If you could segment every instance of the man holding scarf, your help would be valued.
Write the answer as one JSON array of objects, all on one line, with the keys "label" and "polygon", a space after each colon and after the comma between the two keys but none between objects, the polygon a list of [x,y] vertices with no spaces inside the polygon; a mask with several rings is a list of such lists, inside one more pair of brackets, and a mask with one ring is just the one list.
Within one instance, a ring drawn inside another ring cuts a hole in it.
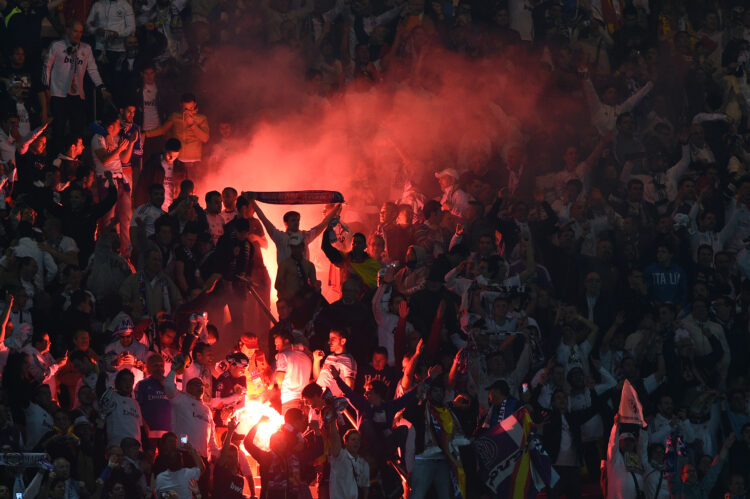
[{"label": "man holding scarf", "polygon": [[415,463],[410,475],[411,499],[423,499],[434,483],[439,499],[462,499],[466,497],[466,478],[460,459],[458,446],[470,443],[464,436],[460,423],[451,408],[444,404],[445,390],[443,376],[429,384],[426,400],[405,409],[403,417],[411,422],[416,432],[415,449]]}]

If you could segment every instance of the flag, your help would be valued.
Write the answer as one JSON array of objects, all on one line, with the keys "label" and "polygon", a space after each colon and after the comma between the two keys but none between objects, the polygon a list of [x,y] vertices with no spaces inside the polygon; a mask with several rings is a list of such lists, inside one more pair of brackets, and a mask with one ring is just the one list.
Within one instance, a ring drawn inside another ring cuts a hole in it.
[{"label": "flag", "polygon": [[643,410],[636,391],[626,378],[623,385],[618,413],[620,418],[620,423],[636,424],[641,427],[645,427],[646,425],[643,415]]},{"label": "flag", "polygon": [[523,408],[497,424],[472,444],[476,454],[481,476],[485,484],[498,497],[517,499],[533,498],[546,486],[553,487],[558,480],[558,476],[552,468],[550,457],[544,450],[538,437],[534,431],[534,424],[527,409]]},{"label": "flag", "polygon": [[252,198],[260,202],[271,204],[285,204],[289,205],[302,204],[319,204],[340,203],[344,202],[344,198],[342,194],[336,191],[316,190],[306,190],[304,191],[288,191],[266,192],[242,192],[243,196],[248,195]]}]

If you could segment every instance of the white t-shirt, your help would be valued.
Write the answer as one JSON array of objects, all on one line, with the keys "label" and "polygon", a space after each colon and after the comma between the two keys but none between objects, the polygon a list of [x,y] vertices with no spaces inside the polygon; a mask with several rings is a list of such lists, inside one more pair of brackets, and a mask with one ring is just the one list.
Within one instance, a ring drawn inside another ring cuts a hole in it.
[{"label": "white t-shirt", "polygon": [[111,145],[108,145],[107,137],[97,134],[92,137],[91,145],[91,149],[95,167],[95,173],[97,177],[103,177],[105,171],[110,171],[114,178],[123,178],[122,164],[118,155],[111,160],[105,164],[100,161],[95,152],[96,150],[103,149],[110,153],[115,150],[119,142],[115,142],[113,141]]},{"label": "white t-shirt", "polygon": [[213,244],[216,245],[219,238],[223,235],[224,231],[224,220],[221,213],[217,214],[212,214],[206,213],[206,217],[209,227],[209,231],[212,236]]},{"label": "white t-shirt", "polygon": [[284,403],[301,398],[301,393],[304,388],[310,381],[312,370],[312,360],[304,353],[297,350],[285,350],[277,353],[276,358],[276,371],[285,373],[284,379],[280,387],[282,404]]},{"label": "white t-shirt", "polygon": [[124,352],[128,352],[138,360],[145,363],[147,356],[149,352],[145,345],[137,341],[133,340],[129,346],[123,346],[121,342],[118,340],[106,346],[105,353],[114,353],[118,355]]},{"label": "white t-shirt", "polygon": [[156,104],[158,90],[155,84],[144,84],[143,91],[143,130],[146,131],[154,129],[161,125]]},{"label": "white t-shirt", "polygon": [[100,402],[102,412],[105,416],[108,445],[120,445],[122,439],[127,437],[134,438],[140,442],[141,438],[140,428],[143,424],[143,420],[140,407],[136,400],[131,397],[126,397],[121,395],[114,390],[110,388],[102,395]]},{"label": "white t-shirt", "polygon": [[156,476],[156,482],[155,487],[157,492],[175,491],[180,499],[192,499],[193,496],[189,486],[190,481],[197,481],[200,477],[200,468],[184,468],[177,471],[166,470],[160,473]]},{"label": "white t-shirt", "polygon": [[20,103],[16,103],[16,109],[19,121],[18,127],[18,131],[21,137],[25,137],[29,135],[31,131],[30,120],[29,114],[24,104]]},{"label": "white t-shirt", "polygon": [[358,487],[369,488],[369,465],[363,458],[352,456],[346,449],[342,449],[337,457],[330,455],[330,497],[338,499],[358,499]]},{"label": "white t-shirt", "polygon": [[329,388],[334,396],[342,398],[343,394],[334,380],[328,368],[332,365],[338,369],[342,380],[349,378],[356,378],[357,370],[357,364],[353,357],[347,353],[337,355],[332,353],[326,357],[316,382],[324,389]]},{"label": "white t-shirt", "polygon": [[53,417],[45,410],[40,406],[32,402],[26,410],[26,429],[25,448],[28,452],[34,448],[45,434],[53,429],[54,423]]},{"label": "white t-shirt", "polygon": [[137,219],[143,220],[145,229],[146,237],[149,237],[155,233],[155,222],[158,218],[167,213],[159,207],[155,206],[149,202],[138,207],[133,213],[131,220],[130,227],[138,227]]},{"label": "white t-shirt", "polygon": [[[172,430],[179,435],[187,435],[189,441],[199,455],[205,458],[210,457],[209,453],[218,456],[218,448],[215,443],[214,436],[214,423],[211,411],[204,403],[183,392],[177,391],[174,397],[169,400],[172,406]],[[210,445],[213,439],[214,445]]]}]

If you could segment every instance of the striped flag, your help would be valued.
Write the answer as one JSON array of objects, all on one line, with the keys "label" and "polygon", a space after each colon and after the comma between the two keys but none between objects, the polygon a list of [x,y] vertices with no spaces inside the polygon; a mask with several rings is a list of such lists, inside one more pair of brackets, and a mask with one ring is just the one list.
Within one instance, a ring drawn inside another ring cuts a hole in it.
[{"label": "striped flag", "polygon": [[552,468],[550,457],[544,450],[538,437],[534,432],[534,424],[527,409],[523,408],[497,424],[473,443],[482,478],[487,487],[498,497],[517,499],[534,498],[546,486],[553,487],[559,478]]}]

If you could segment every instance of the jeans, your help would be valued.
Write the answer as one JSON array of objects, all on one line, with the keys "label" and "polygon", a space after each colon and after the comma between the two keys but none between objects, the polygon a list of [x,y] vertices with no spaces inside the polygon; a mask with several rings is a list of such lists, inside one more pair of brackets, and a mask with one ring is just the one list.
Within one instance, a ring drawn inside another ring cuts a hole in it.
[{"label": "jeans", "polygon": [[451,478],[452,470],[447,459],[437,459],[433,460],[421,459],[416,459],[413,471],[411,472],[410,479],[411,494],[409,495],[410,499],[420,499],[425,498],[430,490],[432,484],[439,499],[450,499],[452,496],[452,483]]}]

